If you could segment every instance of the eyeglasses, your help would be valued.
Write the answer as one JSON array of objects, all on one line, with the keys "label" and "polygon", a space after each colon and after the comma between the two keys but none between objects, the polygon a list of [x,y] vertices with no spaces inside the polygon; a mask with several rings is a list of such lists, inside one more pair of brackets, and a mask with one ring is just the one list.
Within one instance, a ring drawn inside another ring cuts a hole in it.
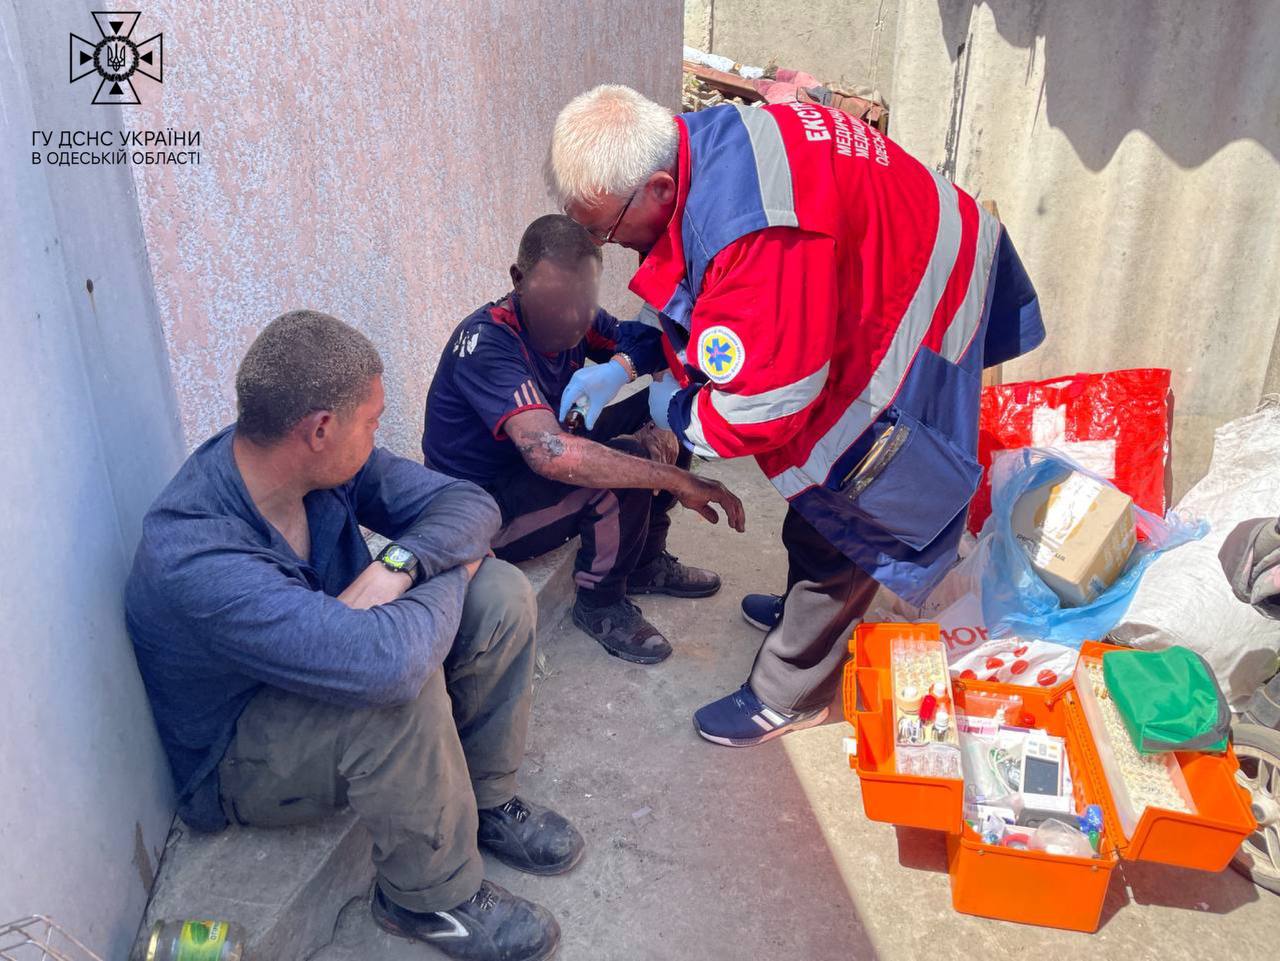
[{"label": "eyeglasses", "polygon": [[638,187],[632,193],[621,209],[620,213],[606,233],[602,236],[595,228],[586,227],[587,232],[604,244],[610,243],[628,210],[638,193],[640,188]]}]

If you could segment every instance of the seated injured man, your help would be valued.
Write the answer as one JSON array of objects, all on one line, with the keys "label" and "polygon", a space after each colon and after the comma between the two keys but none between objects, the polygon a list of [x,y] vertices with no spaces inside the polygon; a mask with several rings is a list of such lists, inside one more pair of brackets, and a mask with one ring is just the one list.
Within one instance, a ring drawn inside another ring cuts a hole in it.
[{"label": "seated injured man", "polygon": [[[448,478],[373,445],[385,400],[380,355],[363,335],[330,315],[297,310],[272,321],[251,345],[236,375],[238,419],[191,454],[146,515],[125,597],[127,625],[177,787],[179,814],[194,830],[219,831],[230,822],[271,828],[315,820],[349,805],[372,837],[376,876],[371,910],[381,926],[399,935],[431,943],[450,957],[475,961],[528,961],[548,957],[560,938],[549,912],[485,880],[480,846],[519,870],[538,875],[561,874],[579,862],[584,841],[564,817],[516,796],[516,774],[525,749],[534,661],[535,607],[530,584],[516,568],[486,555],[500,519],[492,499],[473,484]],[[392,541],[374,561],[361,531],[362,525]]]},{"label": "seated injured man", "polygon": [[[442,355],[429,390],[422,447],[428,467],[476,483],[492,494],[501,509],[502,527],[493,544],[497,557],[516,562],[541,555],[581,534],[575,570],[574,623],[615,656],[639,664],[659,663],[672,653],[669,641],[645,619],[628,595],[660,593],[685,598],[711,596],[721,587],[714,572],[686,566],[666,551],[670,510],[676,501],[716,524],[718,503],[735,531],[745,530],[740,500],[719,482],[689,472],[691,452],[680,448],[671,432],[652,425],[647,387],[606,409],[605,405],[626,383],[665,367],[659,330],[637,321],[621,322],[598,307],[602,237],[595,237],[564,215],[546,215],[529,224],[521,240],[516,263],[509,269],[514,287],[510,294],[475,311],[456,328]],[[561,425],[578,403],[585,407],[581,435]],[[565,391],[571,377],[580,371],[573,394]]]}]

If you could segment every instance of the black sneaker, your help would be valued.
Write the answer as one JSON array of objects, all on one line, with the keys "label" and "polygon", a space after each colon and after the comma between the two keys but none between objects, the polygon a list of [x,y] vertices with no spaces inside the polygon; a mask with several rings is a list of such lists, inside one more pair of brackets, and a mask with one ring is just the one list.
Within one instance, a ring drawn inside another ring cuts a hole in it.
[{"label": "black sneaker", "polygon": [[628,580],[627,592],[634,595],[647,594],[664,594],[677,597],[698,598],[712,596],[722,587],[720,577],[712,571],[681,564],[677,558],[665,551],[644,568],[633,571]]},{"label": "black sneaker", "polygon": [[646,621],[638,607],[624,597],[614,604],[599,607],[584,605],[580,595],[571,611],[574,624],[594,638],[612,655],[634,663],[653,664],[663,661],[672,653],[671,645],[659,631]]},{"label": "black sneaker", "polygon": [[583,855],[585,843],[579,832],[562,816],[548,808],[530,803],[516,796],[501,807],[479,810],[478,842],[508,865],[523,872],[542,876],[565,874],[576,865]]},{"label": "black sneaker", "polygon": [[782,618],[785,598],[779,595],[765,594],[747,594],[741,602],[741,608],[744,619],[753,626],[766,632],[772,630]]},{"label": "black sneaker", "polygon": [[464,903],[448,911],[425,913],[412,912],[387,899],[375,883],[371,912],[377,924],[393,935],[426,943],[457,961],[544,961],[554,955],[560,940],[559,924],[546,909],[516,896],[495,884],[485,880],[475,895]]}]

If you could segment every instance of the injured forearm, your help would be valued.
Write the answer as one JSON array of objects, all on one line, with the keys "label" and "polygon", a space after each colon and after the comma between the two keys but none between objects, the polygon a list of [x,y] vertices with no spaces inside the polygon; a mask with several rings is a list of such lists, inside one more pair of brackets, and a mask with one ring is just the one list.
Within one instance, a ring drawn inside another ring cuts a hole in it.
[{"label": "injured forearm", "polygon": [[686,488],[688,474],[679,468],[622,452],[592,440],[569,433],[546,430],[535,430],[521,435],[516,445],[528,465],[537,473],[550,479],[583,487],[661,489],[678,492]]}]

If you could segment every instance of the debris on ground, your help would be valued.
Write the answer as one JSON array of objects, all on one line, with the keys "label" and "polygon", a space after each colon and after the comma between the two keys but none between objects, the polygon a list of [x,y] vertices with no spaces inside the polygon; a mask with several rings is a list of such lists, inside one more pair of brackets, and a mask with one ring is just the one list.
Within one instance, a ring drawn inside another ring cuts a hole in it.
[{"label": "debris on ground", "polygon": [[684,68],[682,106],[685,111],[695,111],[705,109],[729,102],[744,105],[762,103],[763,99],[749,82],[723,71],[686,62]]},{"label": "debris on ground", "polygon": [[682,106],[685,111],[696,111],[726,103],[745,105],[770,103],[807,102],[833,107],[865,121],[882,132],[887,132],[889,111],[878,91],[868,87],[861,87],[851,90],[829,83],[823,83],[811,74],[771,64],[764,67],[745,65],[719,55],[711,54],[686,46],[684,50]]}]

